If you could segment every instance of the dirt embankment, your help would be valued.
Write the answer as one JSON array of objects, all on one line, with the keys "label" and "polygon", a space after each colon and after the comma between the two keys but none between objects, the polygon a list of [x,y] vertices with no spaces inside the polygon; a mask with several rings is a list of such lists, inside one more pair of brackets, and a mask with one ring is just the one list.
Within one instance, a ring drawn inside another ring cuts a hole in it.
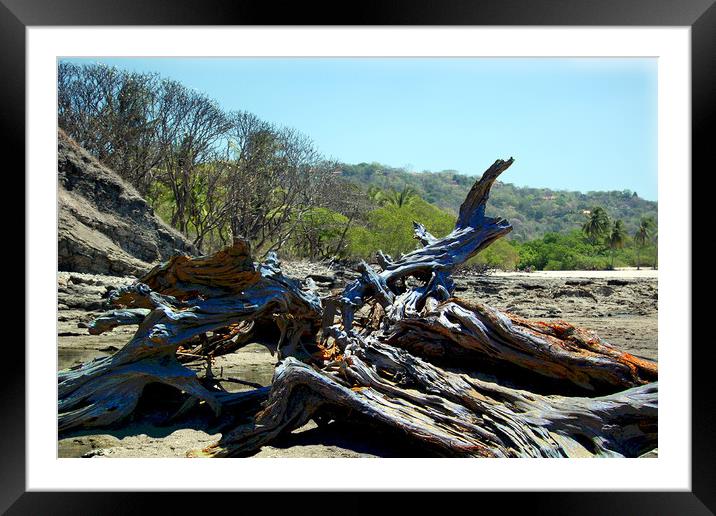
[{"label": "dirt embankment", "polygon": [[195,253],[196,249],[180,234],[155,215],[152,208],[135,189],[114,172],[101,164],[60,130],[58,136],[58,270],[115,275],[137,275],[148,271],[153,263],[167,259],[174,254]]},{"label": "dirt embankment", "polygon": [[[471,300],[478,300],[500,309],[525,317],[545,320],[562,319],[594,331],[606,340],[633,354],[654,360],[658,359],[657,330],[658,286],[654,273],[623,274],[618,272],[610,274],[520,274],[456,275],[456,295]],[[59,457],[184,457],[189,450],[201,448],[219,439],[220,433],[200,419],[171,426],[146,418],[131,422],[118,429],[76,433],[59,440]],[[102,311],[102,297],[109,288],[133,281],[134,279],[64,272],[58,274],[58,315],[58,370],[95,357],[110,354],[123,346],[134,333],[135,327],[119,327],[105,335],[93,336],[77,324],[90,320]],[[413,449],[398,438],[376,434],[366,430],[331,425],[324,429],[310,423],[272,446],[264,447],[255,457],[366,457],[425,456],[422,450]],[[228,391],[247,388],[230,380],[236,378],[264,385],[269,385],[276,359],[262,346],[250,345],[235,353],[218,358],[212,369]],[[355,275],[350,271],[334,271],[324,266],[305,262],[295,262],[282,265],[289,275],[300,278],[311,277],[323,295],[336,291]]]}]

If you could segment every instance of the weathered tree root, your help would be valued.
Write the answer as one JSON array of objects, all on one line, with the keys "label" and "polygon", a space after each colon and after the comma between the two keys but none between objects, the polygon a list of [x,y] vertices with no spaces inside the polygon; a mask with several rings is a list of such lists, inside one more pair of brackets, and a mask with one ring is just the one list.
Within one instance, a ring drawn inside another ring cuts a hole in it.
[{"label": "weathered tree root", "polygon": [[401,350],[375,342],[369,343],[353,337],[342,359],[319,371],[290,357],[284,360],[276,370],[269,400],[253,422],[225,435],[220,442],[196,455],[222,456],[243,455],[256,451],[279,435],[300,427],[321,410],[337,413],[352,411],[351,418],[359,417],[376,425],[399,430],[408,438],[446,456],[517,457],[637,456],[657,446],[657,383],[640,386],[615,394],[598,398],[544,396],[505,387],[464,375],[447,372]]},{"label": "weathered tree root", "polygon": [[571,383],[587,391],[614,392],[627,387],[642,385],[657,379],[657,364],[630,355],[615,348],[592,333],[563,322],[542,322],[530,321],[508,313],[503,313],[481,303],[470,303],[457,299],[451,299],[417,317],[398,321],[386,332],[385,342],[407,350],[417,355],[453,363],[472,359],[478,362],[498,364],[507,363],[528,373]]},{"label": "weathered tree root", "polygon": [[[274,255],[262,265],[253,264],[247,243],[238,239],[232,247],[207,258],[176,257],[156,268],[136,284],[113,291],[107,301],[113,309],[88,325],[91,333],[101,333],[121,324],[140,324],[132,340],[112,357],[102,358],[59,373],[59,430],[115,424],[133,412],[145,386],[153,382],[169,385],[184,393],[180,414],[201,400],[218,412],[244,414],[249,421],[224,434],[220,442],[196,455],[221,456],[246,455],[312,419],[356,420],[399,432],[434,453],[450,456],[513,457],[637,456],[657,446],[657,365],[618,350],[591,333],[563,322],[540,323],[455,298],[451,271],[512,229],[506,220],[484,216],[491,185],[513,162],[497,160],[474,185],[461,208],[454,231],[442,238],[436,238],[415,222],[415,238],[424,246],[396,259],[378,252],[379,271],[362,262],[359,276],[338,296],[321,301],[311,289],[284,276]],[[257,340],[278,350],[279,360],[271,387],[231,395],[181,363],[211,359]],[[419,280],[420,285],[410,287],[409,277]]]},{"label": "weathered tree root", "polygon": [[[196,297],[185,301],[153,292],[143,282],[119,289],[110,296],[110,303],[152,307],[127,345],[112,356],[100,358],[59,373],[59,430],[63,431],[76,427],[104,426],[117,422],[132,413],[145,386],[151,383],[162,383],[176,388],[190,396],[206,402],[218,414],[222,408],[215,395],[201,383],[194,372],[180,363],[180,346],[201,344],[202,337],[207,344],[198,359],[208,358],[234,350],[238,346],[226,346],[226,335],[231,335],[231,329],[249,321],[255,324],[270,323],[279,327],[281,331],[278,347],[285,343],[284,353],[297,354],[296,343],[305,334],[314,334],[320,325],[321,309],[320,299],[313,293],[301,290],[299,283],[283,276],[274,256],[257,269],[256,281],[238,293],[207,299]],[[125,310],[111,311],[88,325],[96,333],[118,325],[137,321],[142,312],[133,308],[134,319],[128,318]],[[245,243],[237,241],[234,247],[244,247]],[[172,287],[173,293],[179,293],[177,288]]]}]

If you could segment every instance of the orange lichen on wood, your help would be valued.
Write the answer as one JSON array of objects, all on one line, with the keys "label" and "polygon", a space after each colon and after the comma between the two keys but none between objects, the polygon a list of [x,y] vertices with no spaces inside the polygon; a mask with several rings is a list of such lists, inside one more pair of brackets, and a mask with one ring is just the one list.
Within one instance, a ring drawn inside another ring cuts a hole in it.
[{"label": "orange lichen on wood", "polygon": [[513,323],[541,338],[547,339],[550,343],[577,353],[584,352],[607,356],[629,367],[644,384],[658,379],[658,364],[648,360],[642,359],[623,351],[604,341],[591,331],[578,327],[561,320],[545,322],[528,320],[513,314],[505,313]]}]

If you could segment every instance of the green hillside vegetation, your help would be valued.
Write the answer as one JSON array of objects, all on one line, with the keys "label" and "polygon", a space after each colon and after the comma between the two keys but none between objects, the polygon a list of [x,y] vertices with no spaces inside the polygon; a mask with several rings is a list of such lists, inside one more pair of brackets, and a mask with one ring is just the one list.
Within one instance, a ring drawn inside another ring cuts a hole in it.
[{"label": "green hillside vegetation", "polygon": [[[316,258],[338,256],[371,261],[379,249],[395,258],[420,246],[413,237],[413,221],[421,221],[434,236],[441,237],[450,232],[454,226],[456,218],[453,214],[436,206],[413,194],[408,202],[401,204],[384,200],[395,198],[400,192],[375,189],[371,191],[371,198],[382,199],[381,203],[372,209],[363,223],[354,225],[345,230],[346,217],[329,210],[321,210],[317,217],[311,219],[312,229],[302,231],[287,249],[289,255]],[[539,238],[523,242],[503,238],[497,241],[467,263],[501,270],[602,270],[616,267],[637,266],[652,267],[656,265],[656,244],[653,238],[654,227],[652,219],[643,219],[640,223],[641,234],[637,231],[633,237],[624,232],[621,220],[611,222],[605,210],[607,226],[600,231],[590,233],[584,229],[576,229],[563,233],[550,232]],[[307,246],[309,241],[322,241],[321,249],[329,251],[311,255]],[[307,239],[303,235],[314,235]]]},{"label": "green hillside vegetation", "polygon": [[[652,218],[657,221],[657,203],[640,198],[636,193],[628,190],[585,193],[538,188],[518,187],[512,184],[498,181],[493,188],[487,210],[488,215],[504,217],[509,220],[514,228],[508,238],[519,241],[526,241],[541,237],[549,233],[563,233],[579,228],[584,223],[586,212],[598,206],[603,208],[616,220],[622,220],[627,233],[632,234],[636,231],[642,218]],[[476,178],[451,171],[433,172],[409,172],[403,169],[387,167],[376,163],[362,163],[355,165],[342,164],[342,177],[368,188],[372,186],[385,190],[400,190],[408,185],[425,200],[455,215]]]},{"label": "green hillside vegetation", "polygon": [[401,207],[394,204],[387,204],[371,211],[368,216],[367,223],[363,226],[356,226],[351,231],[346,255],[367,259],[372,259],[378,249],[382,249],[385,253],[395,257],[415,249],[419,244],[413,237],[413,221],[420,221],[434,236],[439,237],[446,235],[453,229],[456,218],[451,214],[427,202],[421,198],[414,198],[410,203]]}]

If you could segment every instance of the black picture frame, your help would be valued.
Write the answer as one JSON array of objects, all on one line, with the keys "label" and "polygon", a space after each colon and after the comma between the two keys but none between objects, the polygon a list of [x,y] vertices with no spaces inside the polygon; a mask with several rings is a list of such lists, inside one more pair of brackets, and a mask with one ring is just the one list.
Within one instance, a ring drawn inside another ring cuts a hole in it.
[{"label": "black picture frame", "polygon": [[[25,29],[29,26],[148,25],[420,25],[687,26],[691,27],[692,119],[692,193],[701,191],[693,186],[698,178],[706,177],[710,169],[716,86],[716,7],[713,0],[540,0],[446,1],[416,0],[364,1],[345,4],[290,2],[277,8],[273,2],[230,0],[0,0],[0,89],[3,156],[14,156],[13,170],[25,170],[24,154],[17,149],[25,149]],[[490,500],[507,509],[552,514],[713,514],[716,510],[715,405],[711,381],[713,353],[711,339],[697,339],[693,336],[692,349],[692,490],[688,492],[611,492],[451,493],[451,503],[464,503],[466,507],[491,507]],[[105,514],[147,511],[153,499],[159,497],[164,512],[206,511],[205,499],[185,493],[129,493],[25,492],[25,354],[22,348],[9,341],[2,348],[13,367],[3,372],[0,472],[0,510],[13,514]],[[371,506],[357,501],[363,494],[341,494],[341,501],[323,501],[321,506],[366,509]],[[240,493],[242,511],[266,504],[265,494]],[[310,493],[293,493],[291,503],[312,505]],[[706,260],[693,252],[693,271],[704,265]],[[692,236],[703,228],[694,215]],[[410,499],[421,504],[425,495],[415,492]],[[696,314],[709,308],[692,302]],[[214,493],[216,504],[227,494]],[[24,181],[18,181],[17,191],[24,191]]]}]

